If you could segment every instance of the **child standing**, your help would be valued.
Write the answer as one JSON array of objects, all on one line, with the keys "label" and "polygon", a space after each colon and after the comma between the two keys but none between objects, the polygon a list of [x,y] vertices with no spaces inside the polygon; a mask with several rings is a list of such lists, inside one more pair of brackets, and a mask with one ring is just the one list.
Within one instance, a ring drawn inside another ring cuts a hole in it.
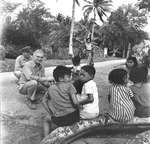
[{"label": "child standing", "polygon": [[86,44],[86,49],[88,56],[87,61],[87,65],[89,65],[94,66],[93,57],[93,53],[94,55],[93,50],[92,43],[90,42],[92,42],[91,38],[87,38],[86,41],[85,46]]},{"label": "child standing", "polygon": [[[62,126],[68,126],[73,124],[79,121],[79,113],[78,109],[79,105],[77,100],[76,97],[76,90],[74,86],[70,83],[71,79],[71,69],[64,66],[57,66],[54,70],[53,72],[53,76],[56,82],[56,83],[49,87],[47,94],[45,95],[43,100],[42,102],[44,107],[47,111],[50,114],[45,118],[44,123],[44,136],[48,135],[52,130],[52,128],[51,124],[54,123],[57,127]],[[48,102],[50,99],[52,107],[49,106]]]},{"label": "child standing", "polygon": [[128,74],[126,70],[122,69],[113,69],[109,74],[108,79],[111,85],[109,86],[108,91],[108,97],[110,105],[109,110],[109,115],[113,120],[121,122],[126,122],[130,121],[133,117],[135,108],[133,103],[131,99],[132,96],[133,98],[133,94],[131,90],[131,89],[126,86],[128,82]]},{"label": "child standing", "polygon": [[96,84],[93,79],[94,79],[95,73],[96,72],[94,67],[89,65],[84,65],[86,66],[81,67],[80,78],[83,83],[84,83],[82,89],[81,95],[79,96],[78,97],[79,102],[83,107],[83,108],[80,112],[80,119],[91,119],[97,117],[99,114],[99,103],[98,92]]},{"label": "child standing", "polygon": [[140,66],[142,67],[133,68],[135,69],[131,70],[129,78],[133,83],[132,87],[131,85],[130,87],[134,94],[133,101],[136,108],[135,112],[135,116],[143,118],[141,117],[150,117],[150,83],[147,83],[147,70],[145,66]]}]

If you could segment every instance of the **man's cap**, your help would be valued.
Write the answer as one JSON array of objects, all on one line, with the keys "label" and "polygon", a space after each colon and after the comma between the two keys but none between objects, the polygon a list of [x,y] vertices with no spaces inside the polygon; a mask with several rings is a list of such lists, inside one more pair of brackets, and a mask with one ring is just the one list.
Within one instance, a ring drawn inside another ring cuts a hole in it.
[{"label": "man's cap", "polygon": [[25,46],[27,47],[24,47],[20,50],[23,52],[30,52],[31,48],[31,46]]}]

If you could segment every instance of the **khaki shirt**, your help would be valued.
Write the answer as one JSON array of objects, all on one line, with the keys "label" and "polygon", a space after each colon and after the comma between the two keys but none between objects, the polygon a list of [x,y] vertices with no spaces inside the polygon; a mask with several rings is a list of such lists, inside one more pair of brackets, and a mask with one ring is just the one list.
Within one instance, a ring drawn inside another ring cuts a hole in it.
[{"label": "khaki shirt", "polygon": [[41,63],[38,67],[33,60],[32,61],[26,62],[22,70],[22,72],[19,82],[19,84],[23,83],[22,84],[27,82],[28,81],[32,80],[36,77],[38,76],[39,77],[45,77],[45,70],[43,65]]},{"label": "khaki shirt", "polygon": [[15,63],[15,70],[13,71],[22,71],[22,69],[26,62],[32,60],[32,57],[30,55],[29,59],[27,59],[22,55],[21,55],[17,57]]}]

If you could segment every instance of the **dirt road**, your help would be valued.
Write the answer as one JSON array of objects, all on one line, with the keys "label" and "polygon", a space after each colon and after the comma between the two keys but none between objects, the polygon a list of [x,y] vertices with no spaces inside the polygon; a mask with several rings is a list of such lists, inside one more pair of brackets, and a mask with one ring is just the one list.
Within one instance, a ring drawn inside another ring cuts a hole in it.
[{"label": "dirt road", "polygon": [[[1,143],[4,144],[39,144],[43,137],[42,128],[43,119],[46,113],[40,102],[36,105],[38,106],[37,110],[32,110],[28,108],[26,104],[26,99],[24,95],[19,94],[17,89],[18,87],[17,82],[14,77],[12,78],[13,75],[10,71],[9,73],[0,75],[1,82],[0,83],[1,108]],[[95,63],[96,70],[97,72],[96,73],[95,80],[99,89],[100,105],[100,112],[103,113],[107,112],[108,104],[106,94],[108,83],[108,79],[107,81],[108,74],[114,67],[124,63],[126,61],[124,60],[114,60],[112,61]],[[52,70],[55,68],[47,68],[46,71],[46,75],[52,75]]]}]

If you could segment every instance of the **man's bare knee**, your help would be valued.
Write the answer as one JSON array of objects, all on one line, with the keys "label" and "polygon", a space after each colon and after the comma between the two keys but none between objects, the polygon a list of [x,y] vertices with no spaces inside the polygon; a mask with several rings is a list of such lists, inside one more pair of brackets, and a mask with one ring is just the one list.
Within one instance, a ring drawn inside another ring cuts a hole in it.
[{"label": "man's bare knee", "polygon": [[35,80],[31,80],[29,84],[31,86],[37,86],[38,82]]}]

